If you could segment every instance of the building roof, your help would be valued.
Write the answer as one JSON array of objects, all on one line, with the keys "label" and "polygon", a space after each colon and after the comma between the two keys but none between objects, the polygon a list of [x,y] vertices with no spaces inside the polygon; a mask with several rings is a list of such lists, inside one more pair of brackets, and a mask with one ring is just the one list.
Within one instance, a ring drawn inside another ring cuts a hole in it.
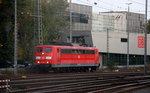
[{"label": "building roof", "polygon": [[[128,11],[110,11],[106,12],[99,12],[99,14],[102,13],[128,13]],[[132,12],[129,13],[138,14],[144,15],[144,14]]]}]

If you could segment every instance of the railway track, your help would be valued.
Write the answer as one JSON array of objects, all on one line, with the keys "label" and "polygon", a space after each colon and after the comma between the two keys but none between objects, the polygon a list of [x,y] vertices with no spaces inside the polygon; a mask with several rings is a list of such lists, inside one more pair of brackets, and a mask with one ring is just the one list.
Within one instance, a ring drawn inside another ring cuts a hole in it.
[{"label": "railway track", "polygon": [[10,86],[8,90],[9,93],[29,93],[27,92],[34,93],[57,93],[59,92],[64,93],[76,93],[80,92],[85,93],[89,92],[90,93],[109,93],[113,92],[117,93],[122,93],[122,92],[141,88],[150,86],[150,75],[144,76],[143,73],[69,73],[67,74],[59,74],[41,75],[35,75],[25,76],[22,78],[12,78],[9,83]]}]

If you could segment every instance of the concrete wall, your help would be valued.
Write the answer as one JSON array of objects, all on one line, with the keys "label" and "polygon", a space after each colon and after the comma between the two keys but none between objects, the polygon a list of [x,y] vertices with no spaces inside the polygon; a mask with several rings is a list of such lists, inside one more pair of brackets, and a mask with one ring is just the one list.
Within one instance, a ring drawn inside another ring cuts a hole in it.
[{"label": "concrete wall", "polygon": [[[72,22],[72,29],[71,27],[72,33],[72,37],[75,37],[80,36],[84,37],[85,43],[86,44],[89,46],[92,46],[93,45],[92,40],[91,34],[92,24],[92,6],[83,5],[79,4],[71,3],[71,10],[72,13],[85,14],[88,18],[88,23]],[[66,42],[70,42],[68,38],[69,36],[70,38],[70,31],[69,29],[65,31],[62,31],[62,41]],[[68,7],[68,11],[71,11],[69,10],[70,8],[69,9]]]},{"label": "concrete wall", "polygon": [[[108,43],[107,40],[107,32],[98,32],[92,31],[92,35],[93,45],[94,46],[98,48],[99,48],[100,52],[107,52],[107,43],[110,44],[108,46],[110,54],[111,53],[115,53],[126,54],[127,52],[127,42],[121,42],[121,38],[127,38],[127,33],[121,32],[109,32],[109,38]],[[130,55],[131,54],[144,55],[144,48],[138,48],[138,36],[144,36],[144,34],[134,33],[130,33],[129,46]],[[148,35],[147,42],[147,48],[149,48],[150,46],[150,35]],[[147,52],[148,55],[150,55],[150,49],[148,49]]]},{"label": "concrete wall", "polygon": [[92,17],[92,31],[106,31],[108,28],[112,30],[113,32],[114,28],[114,17],[113,16],[98,14],[93,14]]},{"label": "concrete wall", "polygon": [[[73,36],[84,36],[85,42],[86,45],[89,46],[93,46],[92,35],[91,36],[91,31],[74,31],[72,32]],[[64,31],[62,34],[62,41],[67,42],[69,42],[69,39],[66,38],[70,35],[70,32],[68,31]],[[73,43],[74,43],[74,42],[73,41]]]},{"label": "concrete wall", "polygon": [[[128,32],[126,31],[132,32],[136,32],[141,33],[143,32],[144,18],[144,14],[135,13],[131,12],[127,13],[129,12],[122,11],[124,12],[103,12],[99,14],[96,15],[99,16],[105,16],[101,18],[103,18],[103,20],[99,19],[96,20],[98,21],[100,21],[106,24],[105,27],[113,29],[113,31],[118,32]],[[110,16],[114,18],[112,18],[110,20]],[[110,27],[109,23],[112,23]],[[97,17],[93,16],[94,17],[96,17],[92,19],[94,19]],[[93,24],[94,22],[95,20],[93,20]],[[101,28],[101,26],[98,27]],[[95,25],[97,25],[96,23]]]},{"label": "concrete wall", "polygon": [[81,23],[73,22],[72,30],[79,31],[89,31],[93,28],[92,27],[91,23],[92,25],[92,19],[91,21],[92,17],[92,7],[90,6],[78,4],[72,3],[71,6],[71,12],[76,13],[82,14],[86,14],[88,18],[88,23],[87,24],[85,23]]}]

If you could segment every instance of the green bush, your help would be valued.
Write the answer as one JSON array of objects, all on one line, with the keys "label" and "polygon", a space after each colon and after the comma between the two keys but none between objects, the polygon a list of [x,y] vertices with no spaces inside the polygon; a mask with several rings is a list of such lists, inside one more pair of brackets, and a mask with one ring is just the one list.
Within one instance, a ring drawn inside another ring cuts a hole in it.
[{"label": "green bush", "polygon": [[6,70],[2,70],[1,69],[0,74],[9,75],[13,75],[15,73],[11,70],[5,69]]},{"label": "green bush", "polygon": [[107,69],[112,71],[113,70],[117,70],[118,68],[119,67],[115,66],[115,62],[108,62],[107,65]]}]

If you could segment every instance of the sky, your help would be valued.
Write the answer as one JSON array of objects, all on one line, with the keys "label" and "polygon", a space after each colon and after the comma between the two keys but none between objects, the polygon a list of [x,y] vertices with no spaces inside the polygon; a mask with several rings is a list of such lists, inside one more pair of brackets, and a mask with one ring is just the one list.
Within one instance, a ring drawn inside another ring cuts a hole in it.
[{"label": "sky", "polygon": [[[145,14],[145,1],[147,0],[72,0],[72,3],[76,3],[92,6],[93,8],[93,12],[97,13],[101,12],[116,11],[128,11],[128,7],[127,3],[131,3],[129,6],[129,11],[132,12],[138,13]],[[150,0],[148,0],[148,9],[147,14],[149,20],[150,18],[150,9],[149,11],[150,7]]]}]

